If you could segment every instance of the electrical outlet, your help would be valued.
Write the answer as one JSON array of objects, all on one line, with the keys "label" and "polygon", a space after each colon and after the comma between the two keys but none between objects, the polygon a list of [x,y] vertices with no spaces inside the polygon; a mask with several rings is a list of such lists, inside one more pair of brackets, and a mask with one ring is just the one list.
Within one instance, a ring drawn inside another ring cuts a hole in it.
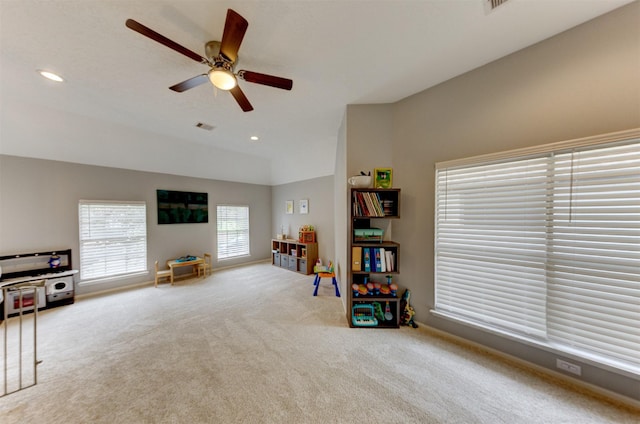
[{"label": "electrical outlet", "polygon": [[581,366],[567,362],[563,360],[559,359],[558,358],[556,362],[557,364],[557,368],[561,369],[570,373],[580,376],[581,374]]}]

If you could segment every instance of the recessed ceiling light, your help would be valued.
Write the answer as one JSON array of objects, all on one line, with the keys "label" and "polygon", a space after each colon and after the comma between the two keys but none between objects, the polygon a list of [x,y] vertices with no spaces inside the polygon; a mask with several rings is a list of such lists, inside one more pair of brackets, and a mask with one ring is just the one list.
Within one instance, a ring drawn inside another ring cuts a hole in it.
[{"label": "recessed ceiling light", "polygon": [[42,70],[38,70],[37,72],[44,77],[50,80],[57,82],[63,82],[64,80],[62,77],[56,74],[49,71]]},{"label": "recessed ceiling light", "polygon": [[257,136],[252,136],[249,138],[253,141],[258,141],[259,139],[259,137]]}]

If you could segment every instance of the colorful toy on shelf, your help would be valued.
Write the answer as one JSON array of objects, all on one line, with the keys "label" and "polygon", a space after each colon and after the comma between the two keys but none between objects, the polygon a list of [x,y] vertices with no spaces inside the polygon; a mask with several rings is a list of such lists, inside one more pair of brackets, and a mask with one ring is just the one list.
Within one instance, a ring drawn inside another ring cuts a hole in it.
[{"label": "colorful toy on shelf", "polygon": [[388,285],[386,284],[382,284],[380,288],[380,293],[385,296],[390,294],[390,289]]},{"label": "colorful toy on shelf", "polygon": [[361,284],[358,287],[358,292],[359,294],[364,296],[368,294],[368,290],[366,286],[367,285]]},{"label": "colorful toy on shelf", "polygon": [[418,327],[413,318],[415,314],[414,308],[410,306],[409,301],[410,297],[410,293],[409,289],[405,289],[405,291],[402,297],[400,304],[400,325],[409,325],[414,328]]},{"label": "colorful toy on shelf", "polygon": [[386,301],[385,307],[385,311],[384,318],[386,321],[390,321],[393,319],[393,315],[391,312],[390,304],[389,301]]},{"label": "colorful toy on shelf", "polygon": [[304,225],[300,227],[299,228],[299,232],[298,236],[299,242],[304,243],[311,243],[316,242],[315,231],[315,229],[313,225]]},{"label": "colorful toy on shelf", "polygon": [[375,295],[379,295],[380,293],[381,284],[378,282],[374,282],[374,293]]},{"label": "colorful toy on shelf", "polygon": [[373,295],[374,293],[374,284],[372,282],[368,282],[366,285],[367,291],[368,291],[368,295]]},{"label": "colorful toy on shelf", "polygon": [[374,315],[379,322],[385,320],[385,317],[382,308],[381,304],[378,302],[373,302],[372,304],[374,308]]},{"label": "colorful toy on shelf", "polygon": [[352,286],[353,296],[356,297],[359,295],[359,288],[358,284],[353,283]]},{"label": "colorful toy on shelf", "polygon": [[392,283],[392,276],[390,275],[386,275],[387,283],[390,293],[391,296],[396,297],[398,288],[397,284]]},{"label": "colorful toy on shelf", "polygon": [[378,325],[378,321],[374,314],[374,307],[370,304],[357,304],[352,307],[352,322],[354,326],[369,326],[369,327]]}]

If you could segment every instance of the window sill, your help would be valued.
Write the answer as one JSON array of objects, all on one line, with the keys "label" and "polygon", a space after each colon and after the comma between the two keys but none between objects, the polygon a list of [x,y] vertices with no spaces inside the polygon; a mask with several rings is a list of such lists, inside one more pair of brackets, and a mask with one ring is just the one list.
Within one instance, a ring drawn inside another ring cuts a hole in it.
[{"label": "window sill", "polygon": [[100,278],[95,279],[83,280],[78,283],[78,287],[88,287],[96,285],[99,285],[115,281],[118,281],[130,278],[149,275],[151,273],[148,271],[142,271],[138,272],[125,274],[119,274],[119,275]]},{"label": "window sill", "polygon": [[640,380],[640,374],[629,366],[625,364],[621,364],[605,362],[600,362],[607,360],[595,356],[586,354],[582,352],[578,353],[560,346],[555,346],[543,340],[536,339],[517,334],[491,327],[455,314],[435,310],[431,308],[430,312],[433,316],[450,321],[488,333],[535,348],[560,356],[586,364],[636,380]]}]

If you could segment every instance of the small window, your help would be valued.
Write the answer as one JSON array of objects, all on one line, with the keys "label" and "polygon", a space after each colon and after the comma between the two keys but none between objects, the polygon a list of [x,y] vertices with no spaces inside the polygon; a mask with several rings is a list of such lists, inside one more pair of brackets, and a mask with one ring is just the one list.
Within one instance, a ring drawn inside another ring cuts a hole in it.
[{"label": "small window", "polygon": [[146,203],[140,202],[83,201],[79,201],[80,266],[80,276],[81,280],[97,279],[118,276],[146,271],[147,257],[146,222]]},{"label": "small window", "polygon": [[217,205],[217,259],[228,259],[242,256],[246,256],[250,254],[249,232],[249,210],[248,206],[239,206]]}]

